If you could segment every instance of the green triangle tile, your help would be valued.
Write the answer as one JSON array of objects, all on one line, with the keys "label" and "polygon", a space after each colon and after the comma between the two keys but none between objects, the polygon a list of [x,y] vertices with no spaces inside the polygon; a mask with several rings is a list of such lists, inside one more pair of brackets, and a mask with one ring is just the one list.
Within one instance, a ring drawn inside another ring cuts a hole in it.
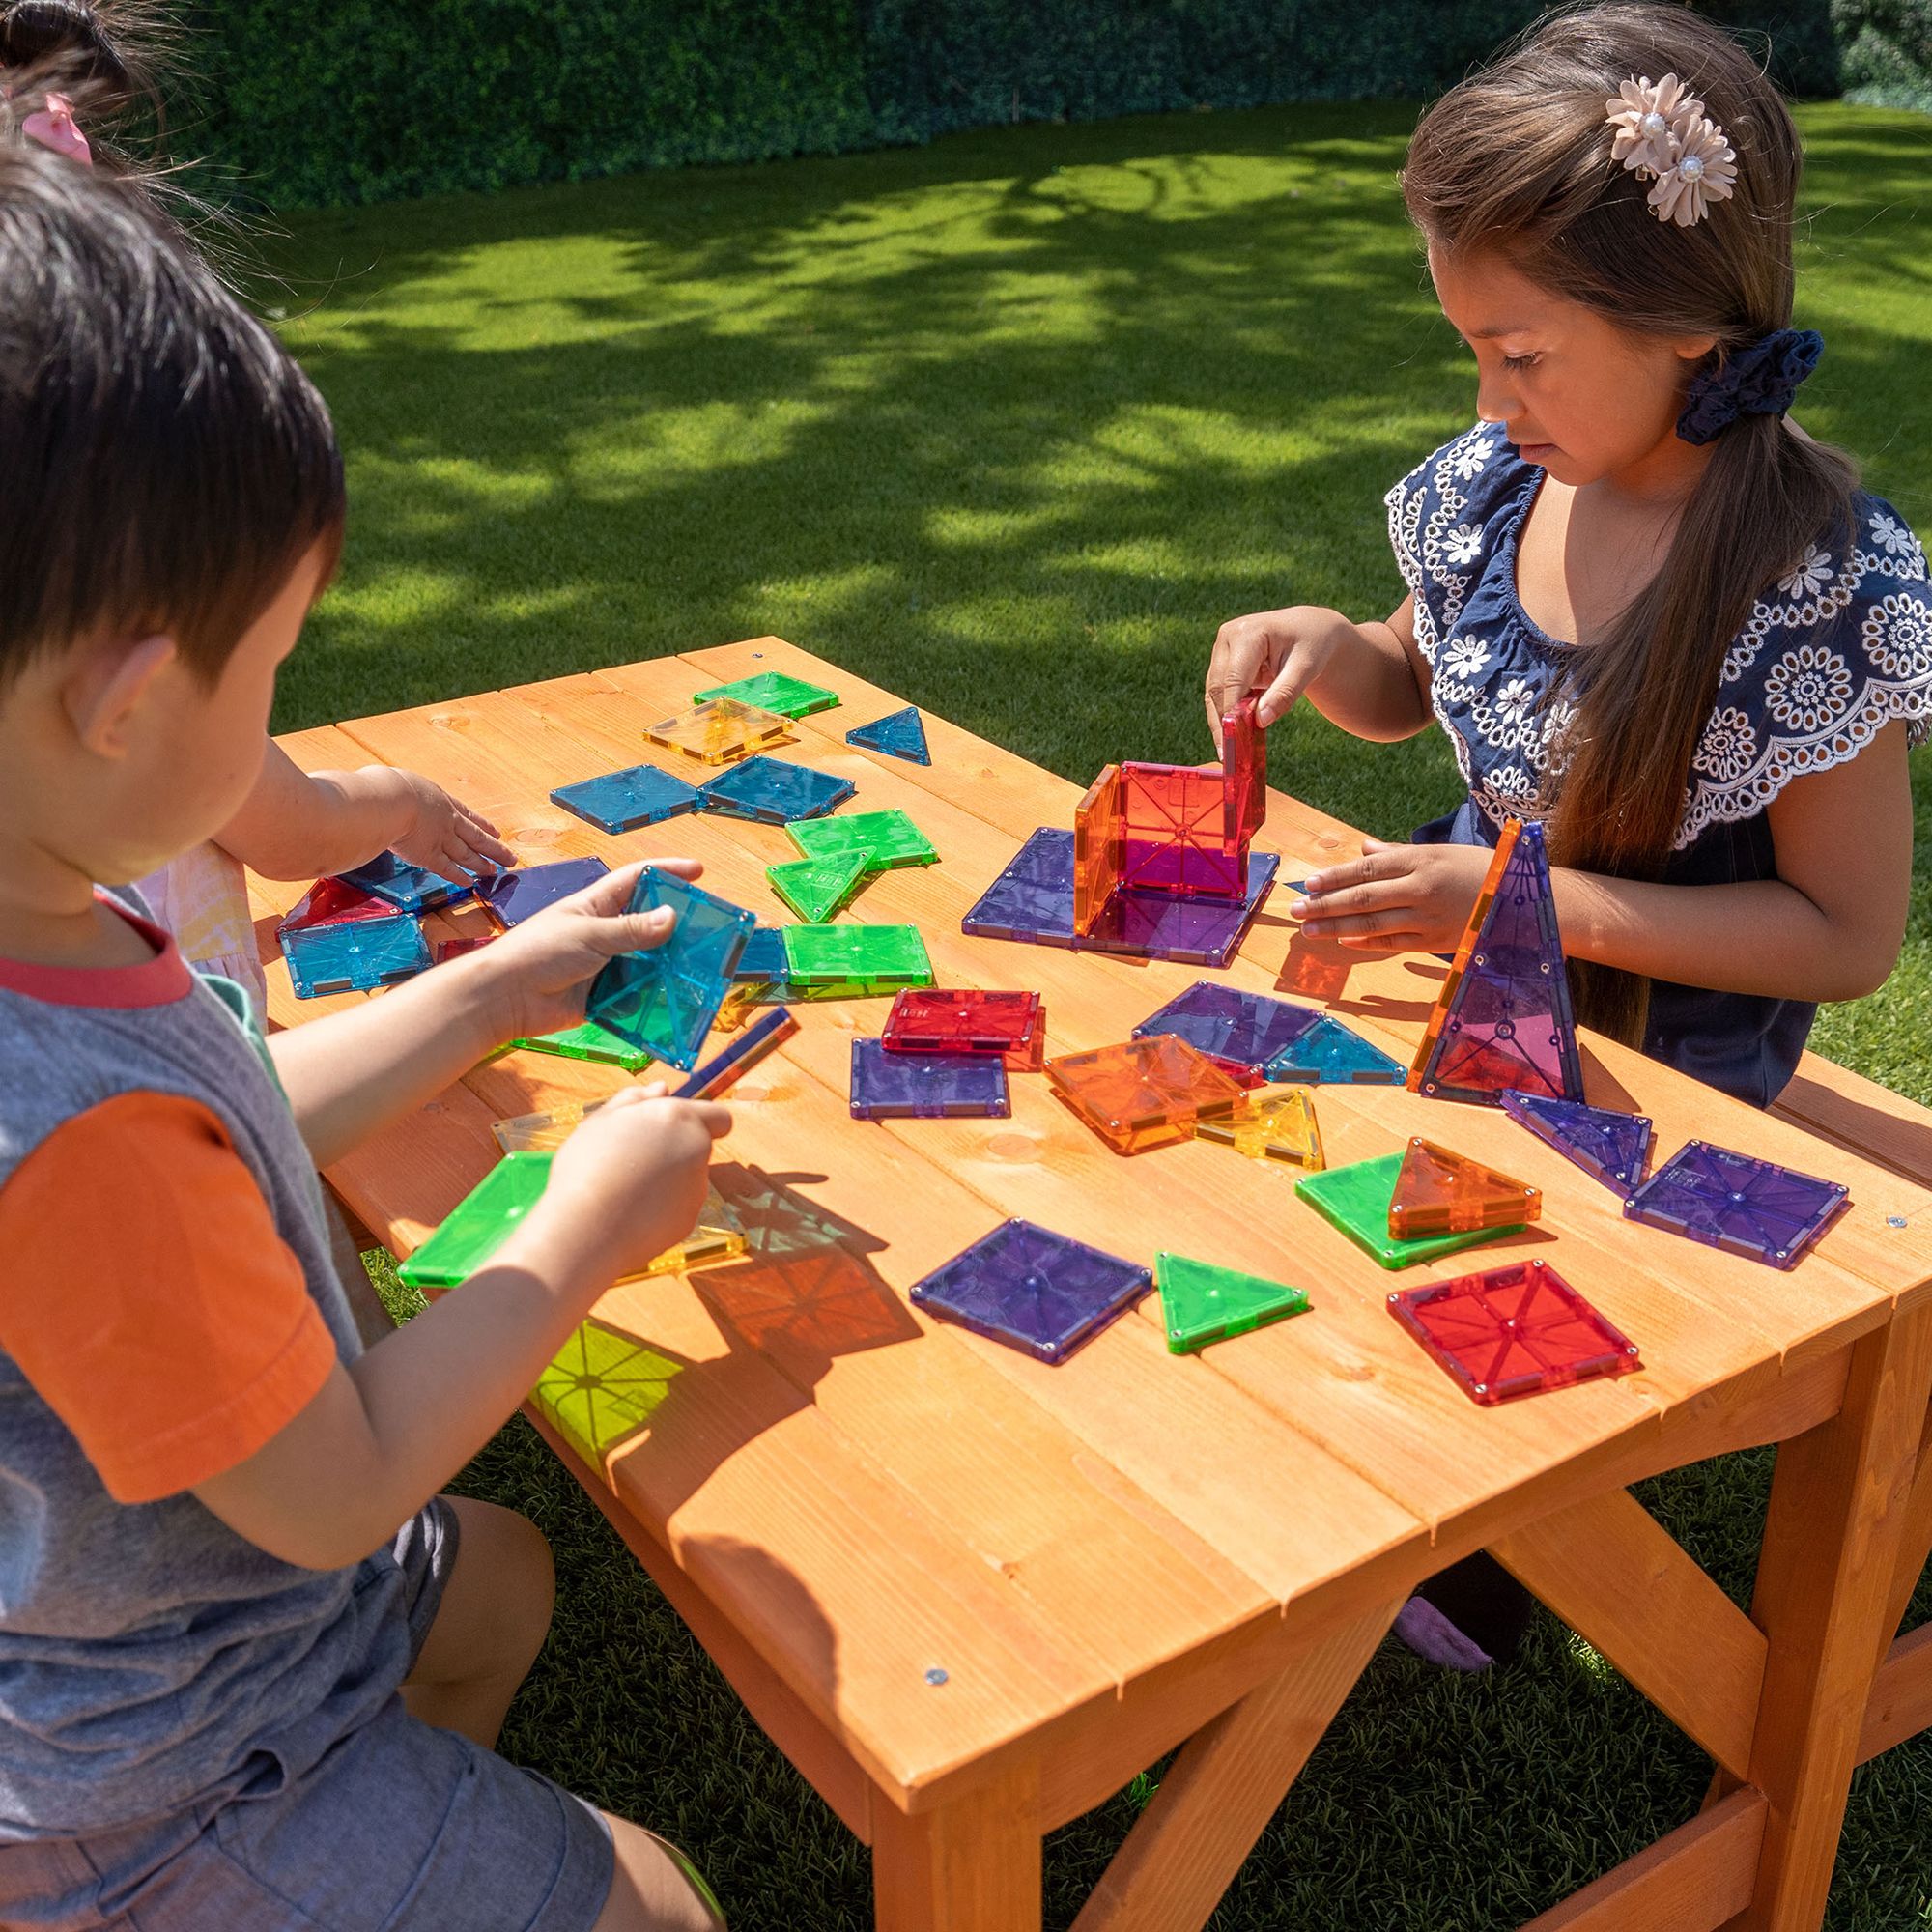
[{"label": "green triangle tile", "polygon": [[865,855],[855,852],[823,859],[794,861],[767,867],[767,876],[780,898],[799,919],[814,923],[830,920],[852,896],[868,870]]},{"label": "green triangle tile", "polygon": [[579,1025],[538,1037],[515,1039],[508,1043],[509,1048],[527,1050],[619,1066],[628,1071],[639,1072],[652,1064],[653,1057],[649,1052],[632,1045],[595,1021],[587,1019]]},{"label": "green triangle tile", "polygon": [[1176,1353],[1191,1352],[1213,1341],[1242,1334],[1309,1309],[1308,1296],[1299,1289],[1163,1251],[1156,1257],[1156,1273],[1169,1350]]},{"label": "green triangle tile", "polygon": [[1295,1191],[1302,1199],[1385,1268],[1397,1269],[1522,1232],[1520,1226],[1486,1229],[1403,1240],[1389,1236],[1389,1209],[1405,1155],[1399,1152],[1301,1177],[1295,1182]]}]

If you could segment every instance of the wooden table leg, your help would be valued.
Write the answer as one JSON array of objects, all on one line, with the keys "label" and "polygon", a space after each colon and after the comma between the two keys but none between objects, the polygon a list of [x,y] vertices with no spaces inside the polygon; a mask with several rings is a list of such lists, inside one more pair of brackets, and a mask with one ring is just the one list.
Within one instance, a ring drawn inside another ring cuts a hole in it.
[{"label": "wooden table leg", "polygon": [[1764,1793],[1769,1806],[1752,1904],[1729,1922],[1728,1932],[1813,1932],[1822,1919],[1874,1671],[1891,1632],[1886,1625],[1932,1377],[1932,1311],[1914,1311],[1856,1344],[1841,1412],[1779,1447],[1751,1616],[1769,1639],[1764,1693],[1752,1743],[1748,1782]]},{"label": "wooden table leg", "polygon": [[1076,1919],[1073,1932],[1200,1932],[1402,1607],[1398,1600],[1345,1625],[1202,1729],[1182,1748]]},{"label": "wooden table leg", "polygon": [[876,1932],[1039,1932],[1041,1918],[1041,1834],[1037,1766],[1028,1763],[931,1812],[908,1816],[881,1799],[872,1807]]}]

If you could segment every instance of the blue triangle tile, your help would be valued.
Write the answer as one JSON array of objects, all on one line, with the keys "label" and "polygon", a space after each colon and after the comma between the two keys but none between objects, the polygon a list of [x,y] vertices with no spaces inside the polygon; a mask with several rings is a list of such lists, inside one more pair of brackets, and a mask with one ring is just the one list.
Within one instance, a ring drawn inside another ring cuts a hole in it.
[{"label": "blue triangle tile", "polygon": [[1407,1071],[1401,1064],[1340,1022],[1323,1013],[1269,1062],[1264,1070],[1271,1081],[1309,1084],[1404,1084]]},{"label": "blue triangle tile", "polygon": [[930,765],[931,761],[921,714],[916,707],[909,706],[873,722],[848,730],[845,740],[848,744],[885,753],[923,765]]}]

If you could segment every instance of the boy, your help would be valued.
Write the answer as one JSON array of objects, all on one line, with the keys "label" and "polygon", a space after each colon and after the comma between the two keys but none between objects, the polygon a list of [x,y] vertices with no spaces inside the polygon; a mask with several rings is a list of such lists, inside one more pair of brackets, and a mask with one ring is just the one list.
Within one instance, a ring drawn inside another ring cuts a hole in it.
[{"label": "boy", "polygon": [[489,1269],[363,1353],[331,1264],[314,1170],[420,1104],[503,1039],[573,1022],[604,959],[661,941],[668,924],[628,915],[629,867],[475,955],[264,1046],[236,989],[190,974],[163,933],[92,881],[140,877],[225,824],[257,778],[276,669],[333,567],[345,513],[340,458],[325,406],[290,357],[118,184],[34,146],[0,145],[0,1923],[62,1928],[138,1925],[142,1932],[699,1932],[723,1922],[691,1867],[660,1841],[508,1765],[488,1748],[549,1621],[548,1551],[521,1518],[435,1493],[495,1431],[608,1284],[690,1229],[726,1111],[636,1092],[607,1105],[557,1157],[550,1190]]}]

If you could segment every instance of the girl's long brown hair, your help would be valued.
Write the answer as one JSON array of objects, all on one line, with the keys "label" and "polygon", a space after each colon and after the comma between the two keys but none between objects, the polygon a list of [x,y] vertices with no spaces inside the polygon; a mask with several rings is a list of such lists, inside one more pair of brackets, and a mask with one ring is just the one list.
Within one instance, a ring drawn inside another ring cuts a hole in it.
[{"label": "girl's long brown hair", "polygon": [[[1457,257],[1497,252],[1536,284],[1637,333],[1717,337],[1707,367],[1792,321],[1792,219],[1801,163],[1797,133],[1782,98],[1741,45],[1720,30],[1678,5],[1590,4],[1548,15],[1493,64],[1429,108],[1411,143],[1402,181],[1408,211],[1433,249]],[[1577,707],[1553,762],[1563,771],[1548,830],[1553,859],[1576,868],[1629,878],[1657,878],[1669,858],[1685,807],[1691,756],[1716,695],[1724,654],[1759,595],[1848,519],[1857,474],[1847,455],[1793,433],[1777,415],[1745,414],[1719,435],[1658,574],[1586,647],[1571,653],[1566,695]],[[1647,185],[1613,159],[1605,104],[1630,77],[1660,78],[1674,71],[1723,128],[1738,160],[1734,193],[1690,229],[1658,221],[1646,204]],[[1649,981],[1584,962],[1571,962],[1579,1016],[1634,1045],[1642,1039]]]}]

